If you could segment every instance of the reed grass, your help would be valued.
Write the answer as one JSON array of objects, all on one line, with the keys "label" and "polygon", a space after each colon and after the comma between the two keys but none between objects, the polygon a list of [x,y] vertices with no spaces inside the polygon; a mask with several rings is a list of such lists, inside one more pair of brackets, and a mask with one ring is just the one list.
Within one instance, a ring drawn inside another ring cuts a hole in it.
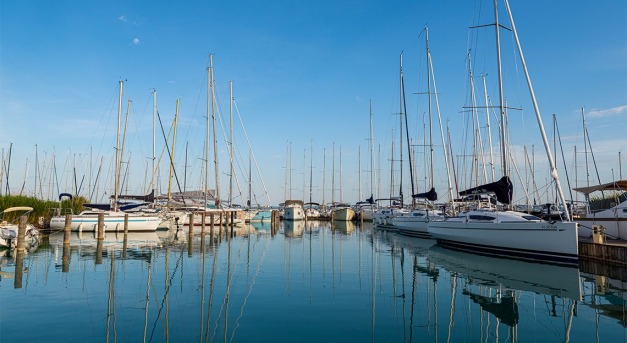
[{"label": "reed grass", "polygon": [[[3,211],[8,208],[12,207],[25,206],[32,207],[33,209],[29,216],[29,222],[33,224],[39,224],[39,218],[43,217],[45,222],[48,222],[52,216],[56,214],[57,209],[71,209],[73,213],[78,213],[83,210],[83,205],[88,201],[83,197],[75,197],[71,200],[64,200],[60,203],[56,201],[42,200],[32,197],[12,195],[0,195],[0,211]],[[11,222],[17,219],[20,213],[12,212],[7,214],[2,219]]]}]

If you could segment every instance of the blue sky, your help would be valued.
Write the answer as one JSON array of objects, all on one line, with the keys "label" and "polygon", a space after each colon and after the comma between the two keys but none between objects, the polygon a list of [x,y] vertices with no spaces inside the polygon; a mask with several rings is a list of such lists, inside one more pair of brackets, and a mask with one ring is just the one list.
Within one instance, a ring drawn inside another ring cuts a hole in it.
[{"label": "blue sky", "polygon": [[[416,148],[418,176],[424,181],[425,167],[422,149],[427,96],[415,94],[427,91],[424,26],[429,26],[429,42],[442,121],[450,127],[453,154],[457,161],[459,188],[471,183],[471,174],[461,165],[470,148],[468,137],[469,76],[466,56],[470,47],[478,103],[484,104],[480,75],[485,75],[490,101],[498,103],[493,28],[469,30],[469,26],[493,23],[492,1],[182,1],[87,1],[1,1],[0,10],[0,145],[6,162],[9,145],[13,144],[10,174],[11,193],[34,194],[36,144],[38,152],[39,183],[44,179],[43,197],[56,196],[56,186],[51,187],[53,153],[61,191],[72,191],[74,167],[84,190],[96,179],[96,169],[101,168],[95,200],[103,200],[105,184],[110,184],[117,115],[118,80],[124,80],[124,113],[129,97],[132,101],[125,152],[128,163],[128,192],[142,193],[152,152],[152,88],[157,90],[158,109],[167,132],[174,116],[176,99],[180,100],[175,162],[181,185],[185,174],[187,190],[202,185],[205,127],[208,55],[213,54],[217,98],[223,125],[228,135],[229,107],[229,81],[233,81],[234,98],[272,204],[285,200],[287,150],[292,150],[292,198],[309,198],[310,145],[313,145],[313,201],[322,202],[323,165],[325,170],[324,202],[331,202],[332,150],[335,142],[335,201],[340,200],[339,152],[342,148],[342,201],[355,202],[370,195],[369,126],[369,103],[372,99],[375,155],[382,198],[389,195],[391,141],[398,153],[399,57],[402,51],[410,139]],[[597,2],[532,0],[510,4],[547,132],[552,142],[552,115],[556,113],[572,185],[576,169],[579,185],[585,185],[586,179],[581,107],[585,109],[589,134],[602,183],[619,177],[619,151],[622,155],[624,179],[627,175],[627,3],[620,0]],[[527,180],[530,168],[522,163],[522,148],[534,146],[536,183],[546,184],[545,158],[520,62],[516,60],[511,35],[502,30],[504,90],[508,106],[524,108],[510,111],[510,138],[520,175],[511,178]],[[237,150],[236,169],[243,198],[234,202],[245,203],[248,166],[248,148],[236,113],[234,133]],[[439,127],[434,126],[436,188],[445,201],[446,184]],[[220,191],[224,194],[228,186],[229,161],[226,142],[219,134]],[[252,184],[259,203],[268,203],[257,175]],[[167,187],[167,154],[160,170],[161,190]],[[504,5],[500,4],[500,21],[508,26]],[[163,148],[161,134],[157,139],[157,155]],[[409,180],[405,179],[405,195],[410,195]],[[359,150],[361,154],[361,188],[359,184]],[[425,181],[417,184],[417,193],[425,189]],[[596,173],[590,170],[591,183],[596,183]],[[486,128],[479,113],[484,140]],[[517,191],[515,198],[520,201],[523,191]],[[565,177],[559,157],[560,176]],[[5,194],[6,174],[1,185]]]}]

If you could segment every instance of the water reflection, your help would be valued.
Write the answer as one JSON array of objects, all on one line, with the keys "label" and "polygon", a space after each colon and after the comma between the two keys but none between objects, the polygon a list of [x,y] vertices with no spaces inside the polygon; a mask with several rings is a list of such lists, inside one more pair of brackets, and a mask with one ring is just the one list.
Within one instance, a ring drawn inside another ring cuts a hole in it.
[{"label": "water reflection", "polygon": [[[579,341],[617,341],[624,338],[627,288],[624,281],[571,268],[492,258],[441,248],[432,240],[407,237],[385,231],[373,231],[370,223],[364,224],[303,221],[282,223],[277,228],[258,223],[231,230],[190,229],[183,227],[164,232],[120,234],[108,233],[104,240],[96,240],[92,233],[72,233],[67,240],[63,233],[54,234],[36,251],[23,257],[23,288],[13,289],[16,260],[7,258],[0,267],[0,277],[3,305],[13,310],[0,312],[0,340],[95,341],[251,341],[403,341],[407,342],[444,341],[567,341],[576,336]],[[23,318],[30,318],[38,323],[39,330],[24,330]],[[57,329],[73,322],[73,330]],[[275,230],[283,230],[283,234],[274,235]]]}]

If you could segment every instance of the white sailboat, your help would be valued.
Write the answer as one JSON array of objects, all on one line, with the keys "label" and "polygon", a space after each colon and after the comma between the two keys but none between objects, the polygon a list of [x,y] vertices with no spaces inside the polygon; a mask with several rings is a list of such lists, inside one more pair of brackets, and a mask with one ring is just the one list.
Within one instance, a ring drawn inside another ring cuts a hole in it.
[{"label": "white sailboat", "polygon": [[[589,210],[585,215],[573,219],[580,224],[579,237],[591,237],[593,226],[598,225],[603,226],[606,237],[612,239],[627,240],[627,201],[620,202],[621,197],[617,197],[618,204],[610,208],[593,212]],[[627,180],[619,180],[609,183],[587,187],[574,188],[572,189],[585,195],[588,201],[591,193],[599,191],[616,191],[627,192]],[[625,199],[623,195],[621,199]]]},{"label": "white sailboat", "polygon": [[[120,145],[120,123],[122,107],[122,99],[123,81],[119,80],[119,89],[118,118],[116,149],[115,182],[114,187],[114,193],[112,207],[111,211],[87,210],[72,216],[70,231],[97,231],[98,219],[99,214],[104,214],[104,231],[123,231],[124,227],[125,215],[128,214],[128,231],[155,231],[163,219],[157,216],[141,215],[133,213],[126,213],[118,210],[118,195],[120,180],[120,165],[122,160]],[[64,229],[65,223],[65,217],[63,213],[58,213],[58,215],[52,217],[50,223],[51,230],[60,230]]]},{"label": "white sailboat", "polygon": [[305,219],[305,214],[303,206],[303,202],[300,200],[286,200],[284,206],[284,219],[287,221],[299,221]]},{"label": "white sailboat", "polygon": [[[489,208],[491,209],[478,209],[461,213],[457,216],[443,221],[435,221],[428,224],[428,232],[441,243],[460,250],[478,251],[488,255],[505,255],[513,258],[563,264],[578,264],[578,242],[577,238],[578,226],[577,222],[547,222],[523,213]],[[526,77],[538,124],[545,148],[552,175],[562,203],[566,209],[565,199],[562,191],[557,172],[543,125],[512,16],[508,1],[504,0],[514,38]],[[502,163],[505,176],[499,181],[466,190],[459,195],[487,193],[495,193],[499,201],[507,206],[511,203],[513,187],[509,178],[507,164],[508,155],[505,148],[506,136],[501,124]],[[498,67],[501,123],[505,122],[505,112],[500,59],[500,42],[497,4],[495,0],[494,5],[497,51],[497,63]]]},{"label": "white sailboat", "polygon": [[[438,196],[434,186],[434,148],[432,136],[432,106],[431,99],[432,93],[431,89],[432,85],[431,76],[432,70],[431,58],[428,35],[428,28],[424,28],[425,36],[427,59],[427,88],[429,124],[429,148],[430,146],[429,163],[430,169],[426,172],[429,176],[430,186],[430,191],[412,195],[413,200],[422,199],[425,201],[418,205],[414,205],[414,209],[402,215],[392,217],[392,225],[398,228],[401,234],[417,237],[430,238],[428,231],[427,226],[430,221],[440,221],[445,219],[445,214],[441,211],[434,208],[433,202],[437,200]],[[442,134],[442,139],[445,161],[448,160],[446,149],[446,143]],[[449,179],[449,187],[450,185],[450,177]]]}]

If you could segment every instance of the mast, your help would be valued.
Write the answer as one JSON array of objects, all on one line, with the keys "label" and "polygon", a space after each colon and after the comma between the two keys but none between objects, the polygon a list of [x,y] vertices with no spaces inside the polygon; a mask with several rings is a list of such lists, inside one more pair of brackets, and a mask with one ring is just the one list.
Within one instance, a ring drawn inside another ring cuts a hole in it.
[{"label": "mast", "polygon": [[119,79],[119,90],[118,113],[117,124],[116,147],[115,171],[114,194],[114,201],[112,207],[113,211],[117,211],[118,193],[119,182],[120,174],[120,157],[121,159],[120,152],[120,131],[121,119],[122,103],[123,85],[123,81]]},{"label": "mast", "polygon": [[215,90],[214,73],[212,60],[214,55],[210,54],[210,69],[211,107],[211,114],[213,129],[213,137],[215,177],[215,204],[216,208],[221,208],[219,186],[219,172],[218,155],[216,127],[215,102]]},{"label": "mast", "polygon": [[[180,98],[176,100],[175,117],[173,123],[174,128],[173,129],[173,136],[171,156],[171,161],[169,169],[168,190],[167,196],[168,200],[168,205],[171,198],[172,179],[174,170],[174,157],[175,153],[176,135],[177,131],[178,113],[179,106],[180,102]],[[178,183],[178,178],[177,181]]]},{"label": "mast", "polygon": [[311,204],[312,200],[312,186],[313,166],[313,144],[311,139],[310,144],[310,173],[309,182],[310,180],[309,187],[309,201]]},{"label": "mast", "polygon": [[496,37],[496,48],[498,78],[499,98],[499,107],[501,123],[501,146],[502,168],[502,173],[506,176],[510,174],[507,167],[506,144],[505,121],[505,111],[503,90],[502,69],[501,58],[500,35],[500,26],[498,16],[498,9],[497,0],[494,0],[495,29]]},{"label": "mast", "polygon": [[[122,138],[122,142],[120,150],[120,168],[123,161],[124,153],[128,123],[128,118],[132,103],[131,99],[129,97],[127,104],[127,110],[125,116],[125,121],[123,134]],[[120,189],[120,193],[123,193],[123,189],[124,187],[123,182],[121,182]],[[125,174],[125,178],[126,178],[127,174],[126,172]],[[127,172],[128,170],[128,163],[127,165]],[[77,194],[78,196],[78,191]]]},{"label": "mast", "polygon": [[427,90],[428,100],[429,126],[429,146],[430,150],[429,157],[430,168],[429,172],[430,180],[430,185],[433,189],[434,185],[434,170],[433,163],[434,151],[433,146],[432,123],[432,116],[431,83],[431,71],[430,73],[431,65],[431,58],[429,44],[428,27],[425,27],[425,42],[427,58],[427,78],[428,86]]},{"label": "mast", "polygon": [[359,146],[358,149],[358,201],[361,201],[362,199],[361,186],[361,146]]},{"label": "mast", "polygon": [[404,203],[403,190],[403,99],[403,94],[404,90],[403,83],[402,60],[402,52],[400,56],[399,77],[399,94],[400,92],[399,101],[399,130],[400,138],[399,142],[400,172],[399,188],[400,204],[402,208]]},{"label": "mast", "polygon": [[153,89],[153,133],[152,156],[152,165],[151,174],[150,189],[154,189],[155,170],[156,152],[156,129],[157,107],[157,93],[156,89]]},{"label": "mast", "polygon": [[372,106],[372,101],[371,99],[369,103],[370,113],[370,140],[369,144],[370,152],[370,184],[371,196],[374,200],[373,194],[374,186],[374,159],[373,152],[374,154],[373,147],[373,128],[372,121],[373,123]]},{"label": "mast", "polygon": [[564,208],[566,218],[571,218],[567,204],[562,189],[558,174],[545,131],[538,105],[535,96],[533,88],[520,43],[510,8],[508,0],[505,0],[505,4],[507,9],[514,36],[525,74],[529,90],[532,100],[536,117],[541,134],[547,156],[550,166],[552,178],[555,180],[560,200]]},{"label": "mast", "polygon": [[584,150],[585,161],[586,171],[586,180],[588,188],[590,186],[590,182],[589,177],[590,176],[588,162],[587,143],[586,136],[587,132],[585,120],[584,109],[583,106],[581,110],[582,115],[583,129]]},{"label": "mast", "polygon": [[323,148],[323,166],[322,185],[322,200],[321,204],[322,206],[326,206],[325,201],[325,194],[326,170],[326,148]]},{"label": "mast", "polygon": [[334,193],[335,187],[334,189],[335,183],[335,142],[333,142],[332,161],[332,178],[331,182],[332,182],[331,196],[331,200],[332,206],[333,206],[335,202]]},{"label": "mast", "polygon": [[248,188],[248,200],[247,205],[248,203],[248,208],[251,208],[252,202],[252,155],[252,150],[249,150],[249,165]]},{"label": "mast", "polygon": [[339,156],[339,184],[340,198],[340,202],[343,203],[343,196],[342,177],[342,148],[340,145]]},{"label": "mast", "polygon": [[484,96],[486,115],[486,124],[487,132],[489,143],[490,165],[491,173],[491,177],[490,182],[494,182],[495,176],[494,158],[493,157],[492,138],[490,124],[490,120],[489,105],[487,89],[486,83],[486,79],[485,75],[482,75],[483,84],[484,90]]},{"label": "mast", "polygon": [[[206,108],[206,131],[204,151],[204,170],[205,174],[203,187],[204,199],[203,209],[207,209],[208,199],[208,195],[209,191],[208,187],[209,169],[209,149],[210,127],[210,113],[211,105],[210,101],[211,97],[211,67],[207,67],[207,85]],[[209,57],[211,58],[211,54]]]},{"label": "mast", "polygon": [[229,81],[230,98],[229,107],[230,118],[229,122],[230,126],[230,136],[229,141],[230,139],[229,146],[230,162],[229,185],[229,207],[232,207],[233,201],[232,195],[233,187],[233,175],[234,171],[233,162],[233,151],[234,153],[233,146],[233,102],[232,81]]}]

